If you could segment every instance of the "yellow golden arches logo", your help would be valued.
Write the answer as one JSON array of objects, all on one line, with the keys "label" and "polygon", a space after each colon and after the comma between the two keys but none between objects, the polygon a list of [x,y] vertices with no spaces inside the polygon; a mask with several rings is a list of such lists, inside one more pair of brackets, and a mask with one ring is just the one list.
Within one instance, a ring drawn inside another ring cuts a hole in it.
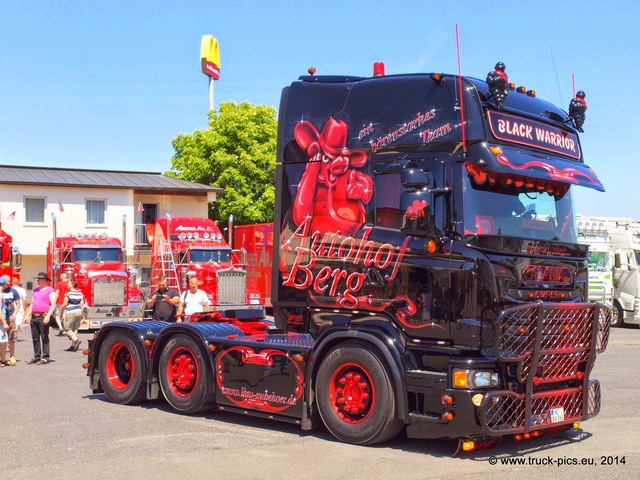
[{"label": "yellow golden arches logo", "polygon": [[211,77],[215,80],[219,80],[220,76],[220,55],[218,41],[210,35],[203,35],[201,43],[201,52],[200,56],[201,58],[202,72],[206,75]]}]

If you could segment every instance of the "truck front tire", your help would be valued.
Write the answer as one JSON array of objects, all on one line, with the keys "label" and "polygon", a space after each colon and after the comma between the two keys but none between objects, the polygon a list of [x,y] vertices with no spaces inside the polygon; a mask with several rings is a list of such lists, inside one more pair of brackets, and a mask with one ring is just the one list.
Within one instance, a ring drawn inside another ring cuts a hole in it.
[{"label": "truck front tire", "polygon": [[625,327],[627,326],[624,321],[624,313],[620,305],[616,300],[612,306],[611,325],[613,327]]},{"label": "truck front tire", "polygon": [[186,335],[175,335],[166,344],[160,357],[159,366],[159,376],[161,389],[166,400],[176,411],[183,413],[195,413],[203,410],[213,404],[214,394],[211,384],[207,379],[208,362],[198,345],[192,338]]},{"label": "truck front tire", "polygon": [[145,386],[143,381],[144,375],[144,365],[142,359],[141,347],[128,335],[122,332],[114,331],[109,334],[102,344],[99,362],[99,376],[102,387],[107,396],[113,403],[122,404],[133,404],[142,402],[146,399]]},{"label": "truck front tire", "polygon": [[347,443],[362,445],[369,445],[384,442],[396,436],[403,426],[397,415],[396,401],[388,370],[384,363],[375,353],[356,344],[348,343],[336,347],[324,358],[317,374],[316,393],[319,413],[326,427],[336,438]]}]

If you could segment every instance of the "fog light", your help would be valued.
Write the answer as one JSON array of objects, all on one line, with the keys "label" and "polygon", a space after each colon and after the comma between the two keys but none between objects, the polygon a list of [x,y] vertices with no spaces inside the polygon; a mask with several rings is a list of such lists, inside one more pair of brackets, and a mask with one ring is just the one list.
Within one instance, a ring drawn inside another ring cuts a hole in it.
[{"label": "fog light", "polygon": [[475,442],[473,441],[464,441],[462,444],[462,450],[465,451],[470,451],[474,449],[475,447]]},{"label": "fog light", "polygon": [[478,407],[481,405],[484,395],[482,394],[475,394],[471,399],[473,404]]}]

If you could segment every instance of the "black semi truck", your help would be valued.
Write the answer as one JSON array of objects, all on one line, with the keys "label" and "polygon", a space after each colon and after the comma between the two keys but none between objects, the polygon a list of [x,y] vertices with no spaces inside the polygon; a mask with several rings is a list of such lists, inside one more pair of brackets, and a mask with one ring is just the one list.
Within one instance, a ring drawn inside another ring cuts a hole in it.
[{"label": "black semi truck", "polygon": [[390,440],[404,428],[409,438],[458,438],[462,450],[473,450],[493,443],[510,434],[523,439],[569,429],[600,412],[600,383],[590,375],[597,355],[606,348],[611,318],[609,307],[588,301],[588,247],[578,242],[572,193],[575,186],[604,190],[594,171],[584,164],[579,138],[587,109],[583,92],[577,93],[567,112],[510,83],[501,62],[483,79],[441,74],[384,75],[380,64],[372,77],[304,75],[283,90],[279,112],[272,293],[274,321],[200,314],[179,325],[161,322],[113,323],[103,326],[90,343],[86,367],[93,392],[104,392],[113,402],[127,404],[163,397],[176,410],[188,414],[212,408],[296,423],[306,430],[324,425],[338,440],[356,444],[373,444]]}]

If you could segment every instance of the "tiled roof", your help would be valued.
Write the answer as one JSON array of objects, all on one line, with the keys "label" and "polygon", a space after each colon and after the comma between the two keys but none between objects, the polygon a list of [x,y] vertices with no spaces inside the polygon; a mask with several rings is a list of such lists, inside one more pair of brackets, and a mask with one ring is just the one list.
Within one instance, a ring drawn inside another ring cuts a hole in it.
[{"label": "tiled roof", "polygon": [[159,173],[80,169],[70,169],[43,167],[20,167],[4,165],[0,165],[0,184],[27,185],[34,185],[94,187],[121,189],[179,191],[195,193],[213,192],[222,193],[224,189],[170,177]]}]

